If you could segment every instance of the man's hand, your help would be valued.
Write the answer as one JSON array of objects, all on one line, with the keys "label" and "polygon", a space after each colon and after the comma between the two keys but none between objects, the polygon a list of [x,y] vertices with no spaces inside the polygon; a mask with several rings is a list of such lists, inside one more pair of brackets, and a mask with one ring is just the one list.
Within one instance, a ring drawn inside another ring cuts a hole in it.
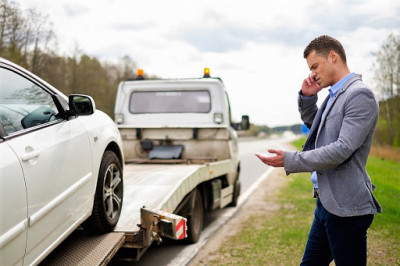
[{"label": "man's hand", "polygon": [[302,94],[305,96],[309,97],[315,95],[322,89],[317,82],[317,81],[314,80],[314,75],[313,77],[311,73],[303,82],[302,85]]},{"label": "man's hand", "polygon": [[255,154],[262,162],[270,166],[277,167],[283,167],[284,165],[284,156],[285,152],[281,150],[268,149],[267,151],[270,153],[273,153],[277,155],[275,156],[264,156],[260,154]]}]

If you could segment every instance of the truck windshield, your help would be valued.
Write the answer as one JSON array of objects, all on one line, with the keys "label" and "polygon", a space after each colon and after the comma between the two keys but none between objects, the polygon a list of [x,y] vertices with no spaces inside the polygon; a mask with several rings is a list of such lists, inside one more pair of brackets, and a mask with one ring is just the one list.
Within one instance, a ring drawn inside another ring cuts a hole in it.
[{"label": "truck windshield", "polygon": [[207,90],[189,91],[174,91],[135,91],[131,93],[129,109],[131,113],[208,113],[211,109],[211,101],[209,92]]}]

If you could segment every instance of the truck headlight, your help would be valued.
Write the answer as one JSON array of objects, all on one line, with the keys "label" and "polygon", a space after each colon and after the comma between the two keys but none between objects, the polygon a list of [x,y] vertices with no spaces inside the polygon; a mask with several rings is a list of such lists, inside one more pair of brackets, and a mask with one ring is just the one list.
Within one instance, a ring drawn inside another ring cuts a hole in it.
[{"label": "truck headlight", "polygon": [[123,124],[124,120],[124,118],[123,114],[115,114],[115,123],[119,124]]},{"label": "truck headlight", "polygon": [[221,113],[215,113],[214,116],[214,122],[217,124],[222,124],[223,122],[223,114]]}]

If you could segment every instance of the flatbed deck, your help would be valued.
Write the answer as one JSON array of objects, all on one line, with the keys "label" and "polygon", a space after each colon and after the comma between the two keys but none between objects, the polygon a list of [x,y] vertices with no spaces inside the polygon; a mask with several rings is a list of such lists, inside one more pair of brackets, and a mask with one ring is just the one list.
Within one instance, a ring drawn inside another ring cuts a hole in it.
[{"label": "flatbed deck", "polygon": [[196,164],[191,165],[181,164],[170,165],[166,164],[126,164],[124,171],[124,201],[120,219],[115,230],[118,232],[133,232],[139,229],[137,225],[140,223],[140,209],[142,206],[173,212],[184,197],[200,183],[226,173],[230,171],[233,166],[231,160],[225,160],[223,161],[213,162],[205,164]]},{"label": "flatbed deck", "polygon": [[119,249],[124,245],[126,234],[131,234],[141,230],[137,225],[141,223],[140,210],[143,206],[173,212],[186,195],[201,183],[227,173],[233,168],[231,159],[203,164],[129,164],[125,165],[124,174],[124,190],[123,207],[119,221],[114,232],[101,235],[90,235],[81,230],[77,230],[72,234],[43,261],[41,265],[106,265]]}]

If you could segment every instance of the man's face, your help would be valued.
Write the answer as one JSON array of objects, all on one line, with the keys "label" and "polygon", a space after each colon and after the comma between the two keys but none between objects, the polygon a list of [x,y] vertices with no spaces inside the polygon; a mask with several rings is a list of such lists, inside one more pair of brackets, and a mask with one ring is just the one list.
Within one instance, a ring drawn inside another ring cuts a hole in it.
[{"label": "man's face", "polygon": [[332,85],[333,69],[333,67],[329,54],[327,58],[323,56],[319,55],[317,55],[315,50],[313,50],[308,56],[306,59],[308,65],[310,70],[311,70],[311,76],[317,83],[321,88],[324,88]]}]

